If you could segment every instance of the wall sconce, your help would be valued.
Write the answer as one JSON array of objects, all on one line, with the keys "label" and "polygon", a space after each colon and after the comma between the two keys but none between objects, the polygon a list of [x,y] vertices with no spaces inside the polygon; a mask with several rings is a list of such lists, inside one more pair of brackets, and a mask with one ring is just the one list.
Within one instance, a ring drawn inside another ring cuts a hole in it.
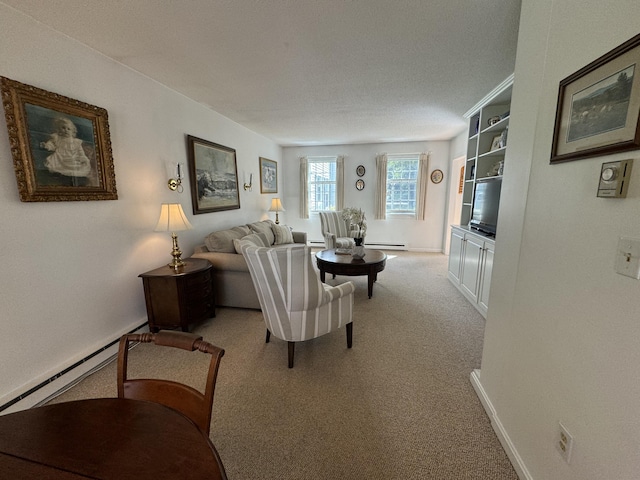
[{"label": "wall sconce", "polygon": [[247,183],[244,183],[244,190],[247,191],[252,191],[252,172],[250,175],[250,181],[247,185]]},{"label": "wall sconce", "polygon": [[271,212],[275,211],[276,212],[275,223],[279,225],[278,212],[281,211],[285,211],[279,198],[273,198],[271,204],[269,211]]},{"label": "wall sconce", "polygon": [[182,180],[183,176],[182,171],[181,164],[177,162],[176,167],[176,178],[170,178],[168,181],[168,188],[173,191],[178,191],[178,193],[182,193],[184,189],[182,185]]}]

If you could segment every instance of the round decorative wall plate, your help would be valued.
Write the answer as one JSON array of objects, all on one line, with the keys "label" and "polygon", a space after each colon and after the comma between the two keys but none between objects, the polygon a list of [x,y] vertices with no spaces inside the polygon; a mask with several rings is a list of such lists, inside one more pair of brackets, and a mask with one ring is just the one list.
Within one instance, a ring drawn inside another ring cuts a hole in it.
[{"label": "round decorative wall plate", "polygon": [[357,190],[359,191],[363,190],[365,186],[365,182],[362,179],[358,179],[355,185]]},{"label": "round decorative wall plate", "polygon": [[365,173],[365,168],[363,165],[359,165],[356,170],[357,175],[360,177],[362,177]]},{"label": "round decorative wall plate", "polygon": [[431,181],[436,184],[440,183],[443,179],[443,174],[442,170],[438,169],[435,170],[431,172]]}]

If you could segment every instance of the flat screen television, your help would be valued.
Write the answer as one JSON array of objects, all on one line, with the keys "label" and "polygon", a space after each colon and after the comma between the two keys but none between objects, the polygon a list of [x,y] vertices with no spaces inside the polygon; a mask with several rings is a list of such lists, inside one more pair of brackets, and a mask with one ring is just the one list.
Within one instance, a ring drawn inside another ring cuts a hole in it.
[{"label": "flat screen television", "polygon": [[492,235],[496,234],[502,177],[493,177],[476,180],[475,188],[472,215],[469,226],[473,229]]}]

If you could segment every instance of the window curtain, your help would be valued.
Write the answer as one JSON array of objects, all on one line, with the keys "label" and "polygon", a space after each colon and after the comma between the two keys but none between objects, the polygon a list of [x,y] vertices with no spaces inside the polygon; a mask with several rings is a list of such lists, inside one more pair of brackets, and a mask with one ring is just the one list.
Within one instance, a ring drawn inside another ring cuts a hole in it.
[{"label": "window curtain", "polygon": [[336,211],[342,211],[344,207],[344,156],[338,156],[336,160]]},{"label": "window curtain", "polygon": [[376,155],[376,165],[377,187],[375,193],[375,207],[374,218],[383,220],[386,219],[386,201],[387,179],[387,153]]},{"label": "window curtain", "polygon": [[300,218],[305,219],[309,219],[308,196],[308,160],[306,156],[300,158]]},{"label": "window curtain", "polygon": [[426,220],[426,207],[427,189],[429,176],[428,172],[430,155],[429,153],[424,153],[420,154],[417,183],[417,189],[416,193],[417,197],[417,220]]}]

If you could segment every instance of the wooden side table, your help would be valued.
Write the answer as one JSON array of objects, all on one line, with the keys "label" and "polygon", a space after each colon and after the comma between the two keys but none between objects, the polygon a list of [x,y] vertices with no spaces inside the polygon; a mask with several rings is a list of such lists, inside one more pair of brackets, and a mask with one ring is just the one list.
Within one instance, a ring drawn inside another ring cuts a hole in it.
[{"label": "wooden side table", "polygon": [[187,259],[184,266],[175,269],[167,265],[139,275],[142,279],[144,289],[149,327],[152,333],[164,328],[180,328],[184,331],[188,331],[188,325],[195,322],[210,318],[215,317],[215,304],[211,263],[203,259]]}]

